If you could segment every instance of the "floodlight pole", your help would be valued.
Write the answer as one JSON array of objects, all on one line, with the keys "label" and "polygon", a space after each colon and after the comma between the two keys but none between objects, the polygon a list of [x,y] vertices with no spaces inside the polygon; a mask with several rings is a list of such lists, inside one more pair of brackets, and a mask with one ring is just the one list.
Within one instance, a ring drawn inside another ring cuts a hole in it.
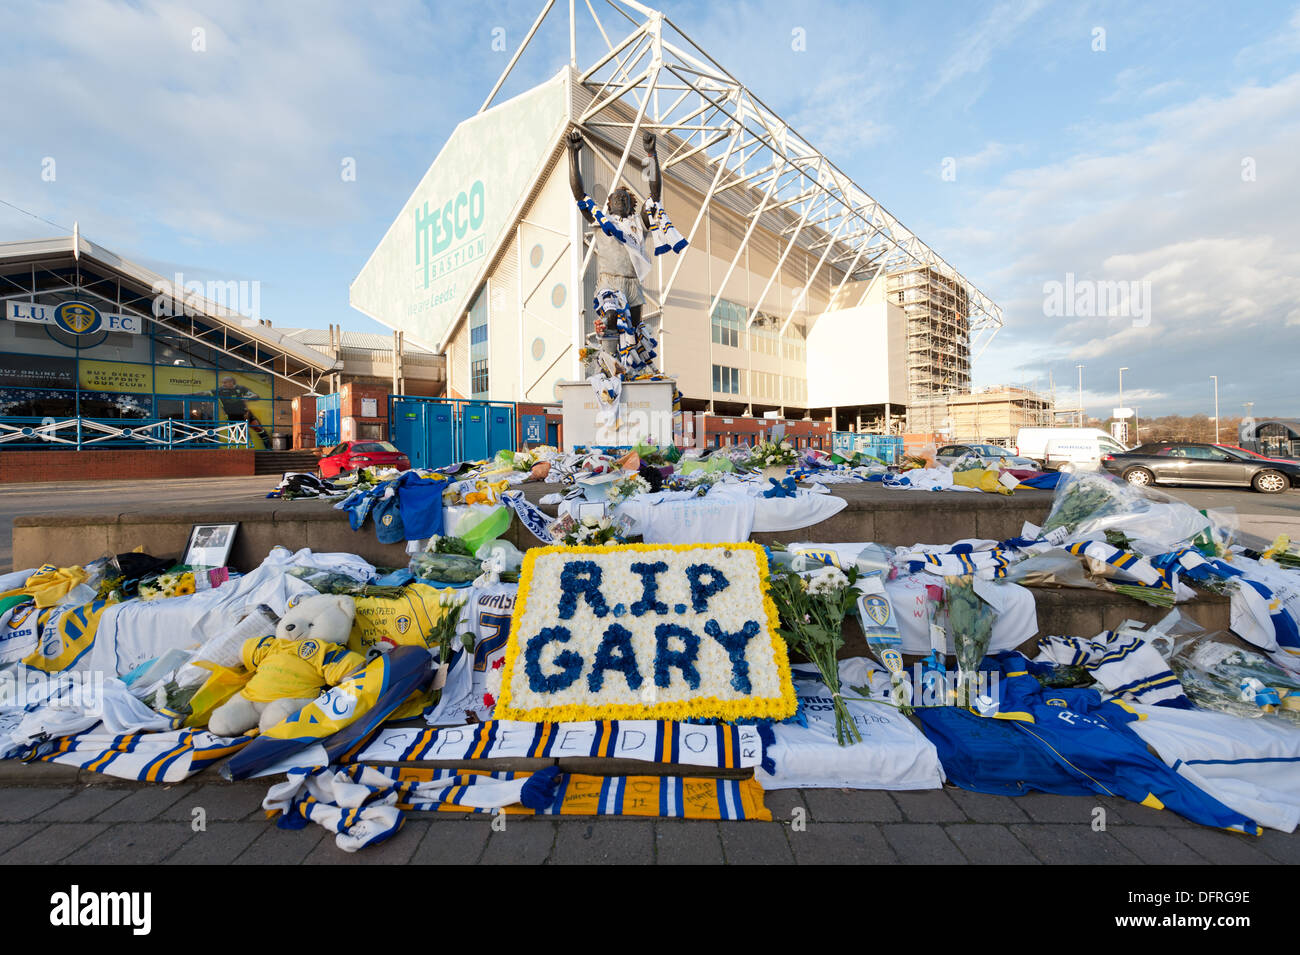
[{"label": "floodlight pole", "polygon": [[1218,388],[1218,379],[1217,375],[1210,376],[1214,383],[1214,403],[1215,411],[1214,415],[1215,421],[1215,443],[1219,444],[1219,411]]}]

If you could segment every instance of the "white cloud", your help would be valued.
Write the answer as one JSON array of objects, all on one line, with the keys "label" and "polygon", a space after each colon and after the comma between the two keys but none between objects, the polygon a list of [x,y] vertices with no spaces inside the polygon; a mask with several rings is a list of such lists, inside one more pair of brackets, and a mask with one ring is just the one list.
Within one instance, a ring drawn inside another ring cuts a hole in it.
[{"label": "white cloud", "polygon": [[[976,371],[980,381],[1015,378],[1019,367],[1050,353],[1056,361],[1127,365],[1174,410],[1181,395],[1199,394],[1201,377],[1216,372],[1230,398],[1282,393],[1300,344],[1300,198],[1292,172],[1300,144],[1300,77],[1299,73],[1269,86],[1247,86],[1220,97],[1204,97],[1122,123],[1092,128],[1087,150],[1055,164],[1013,171],[975,201],[973,221],[952,230],[971,244],[950,254],[1004,306],[1007,324]],[[1151,324],[1141,328],[1124,316],[1054,318],[1044,314],[1043,282],[1064,280],[1068,272],[1081,281],[1150,282]],[[1242,158],[1255,161],[1255,181],[1243,180]],[[996,235],[981,242],[989,222],[1000,224]]]},{"label": "white cloud", "polygon": [[925,96],[930,99],[954,82],[981,73],[999,50],[1012,42],[1019,28],[1044,6],[1043,0],[1007,0],[996,5],[977,26],[959,39],[956,49],[939,68],[935,77],[926,87]]}]

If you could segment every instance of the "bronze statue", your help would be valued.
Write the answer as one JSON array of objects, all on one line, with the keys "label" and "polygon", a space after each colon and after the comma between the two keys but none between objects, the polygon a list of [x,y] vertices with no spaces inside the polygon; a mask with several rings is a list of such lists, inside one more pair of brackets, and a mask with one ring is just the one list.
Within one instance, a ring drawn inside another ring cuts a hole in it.
[{"label": "bronze statue", "polygon": [[[587,223],[599,226],[593,233],[598,274],[596,286],[598,290],[612,289],[623,293],[634,325],[639,325],[644,301],[642,283],[649,270],[650,258],[645,249],[645,239],[656,226],[649,208],[638,209],[636,199],[625,186],[618,186],[609,193],[604,213],[598,210],[586,195],[579,170],[579,156],[584,141],[576,129],[569,133],[570,162],[569,173],[571,190]],[[654,133],[644,132],[641,139],[649,158],[649,199],[656,207],[661,202],[661,180]]]}]

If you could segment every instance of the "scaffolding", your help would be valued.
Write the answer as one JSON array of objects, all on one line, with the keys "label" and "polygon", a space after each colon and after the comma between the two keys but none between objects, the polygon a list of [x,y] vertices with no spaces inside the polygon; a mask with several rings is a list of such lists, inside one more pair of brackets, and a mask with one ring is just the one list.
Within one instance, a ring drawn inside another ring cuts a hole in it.
[{"label": "scaffolding", "polygon": [[887,275],[887,298],[904,309],[907,323],[908,428],[913,432],[932,433],[944,430],[948,416],[948,400],[951,395],[969,393],[971,380],[969,301],[967,286],[940,271],[927,267],[913,267],[892,272]]},{"label": "scaffolding", "polygon": [[979,393],[952,396],[949,400],[948,410],[952,441],[961,441],[1012,444],[1020,428],[1050,426],[1053,422],[1053,405],[1050,398],[1024,387],[1008,385],[990,386]]}]

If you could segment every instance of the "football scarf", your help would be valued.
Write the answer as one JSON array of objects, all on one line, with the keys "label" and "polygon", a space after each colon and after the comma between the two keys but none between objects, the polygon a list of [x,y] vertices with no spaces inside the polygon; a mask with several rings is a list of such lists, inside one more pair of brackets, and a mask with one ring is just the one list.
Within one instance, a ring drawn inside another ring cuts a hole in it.
[{"label": "football scarf", "polygon": [[673,225],[662,205],[650,198],[645,204],[647,212],[651,218],[651,235],[654,240],[654,255],[664,254],[669,251],[679,253],[688,246],[688,241]]},{"label": "football scarf", "polygon": [[116,777],[143,782],[175,783],[185,779],[243,748],[254,737],[223,738],[199,729],[117,735],[92,730],[40,744],[22,758],[26,761],[40,761],[75,767]]},{"label": "football scarf", "polygon": [[459,773],[453,770],[358,766],[342,769],[293,770],[286,781],[272,787],[263,803],[264,809],[280,815],[278,826],[296,830],[311,820],[336,833],[335,845],[348,852],[382,842],[401,829],[405,812],[459,812],[537,815],[613,815],[714,820],[772,820],[755,779],[732,780],[665,776],[603,777],[561,773],[552,766],[535,773]]},{"label": "football scarf", "polygon": [[392,728],[383,730],[354,758],[361,763],[385,762],[452,761],[518,757],[538,758],[589,757],[616,758],[724,769],[752,768],[760,764],[764,750],[756,725],[700,724],[647,720],[614,720],[556,723],[537,723],[491,719],[482,723],[440,728]]},{"label": "football scarf", "polygon": [[624,245],[634,268],[638,282],[644,282],[650,271],[650,261],[644,249],[644,227],[638,214],[625,217],[608,216],[588,195],[578,202],[578,207],[589,213],[600,230]]},{"label": "football scarf", "polygon": [[1132,580],[1142,585],[1172,590],[1172,585],[1166,576],[1148,560],[1135,554],[1098,541],[1083,541],[1066,545],[1065,549],[1076,556],[1089,558],[1107,564],[1118,572],[1109,575],[1123,580]]},{"label": "football scarf", "polygon": [[312,821],[335,833],[336,846],[349,852],[384,841],[401,829],[405,810],[432,811],[448,808],[464,811],[484,811],[514,804],[538,810],[551,805],[558,771],[551,767],[534,774],[437,774],[436,778],[403,780],[390,772],[360,765],[341,770],[320,768],[291,770],[286,781],[272,786],[262,804],[268,812],[280,814],[279,828],[298,829]]},{"label": "football scarf", "polygon": [[907,556],[907,567],[909,574],[924,571],[941,576],[964,576],[973,574],[985,579],[1000,579],[1006,577],[1012,563],[1022,558],[1020,554],[1008,550],[995,549],[987,551],[977,551],[950,553],[914,553]]},{"label": "football scarf", "polygon": [[1160,653],[1138,633],[1105,631],[1092,640],[1074,637],[1050,636],[1039,642],[1043,655],[1057,664],[1083,666],[1101,686],[1117,696],[1129,694],[1139,703],[1186,708],[1192,708],[1180,682]]},{"label": "football scarf", "polygon": [[527,500],[522,492],[511,492],[502,495],[501,501],[511,507],[522,523],[529,531],[545,545],[556,543],[549,530],[552,519],[537,507]]},{"label": "football scarf", "polygon": [[652,368],[652,363],[657,354],[657,341],[649,335],[644,323],[633,323],[629,312],[625,310],[617,315],[617,324],[619,335],[619,360],[635,375],[640,374]]}]

